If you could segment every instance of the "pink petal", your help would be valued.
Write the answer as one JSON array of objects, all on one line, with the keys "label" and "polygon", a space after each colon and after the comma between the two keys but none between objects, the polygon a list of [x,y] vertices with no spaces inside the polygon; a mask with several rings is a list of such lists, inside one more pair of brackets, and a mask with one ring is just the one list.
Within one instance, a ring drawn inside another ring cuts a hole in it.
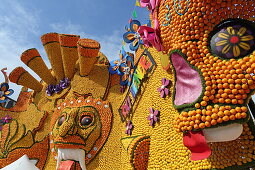
[{"label": "pink petal", "polygon": [[150,126],[153,126],[154,122],[153,119],[151,119],[150,124]]},{"label": "pink petal", "polygon": [[159,88],[157,90],[158,92],[162,92],[160,91],[163,89]]},{"label": "pink petal", "polygon": [[148,120],[152,119],[150,117],[150,114],[147,118],[147,120]]},{"label": "pink petal", "polygon": [[149,112],[153,114],[154,111],[153,108],[149,108]]},{"label": "pink petal", "polygon": [[164,84],[162,85],[167,86],[168,86],[170,82],[169,80],[166,80]]},{"label": "pink petal", "polygon": [[131,124],[129,127],[129,129],[133,129],[133,125]]},{"label": "pink petal", "polygon": [[159,113],[159,111],[157,110],[154,111],[154,116],[157,116]]},{"label": "pink petal", "polygon": [[163,98],[164,98],[165,94],[164,90],[163,89],[160,93],[160,97]]},{"label": "pink petal", "polygon": [[165,85],[166,79],[167,78],[162,78],[161,83],[162,81],[162,85]]},{"label": "pink petal", "polygon": [[166,88],[164,90],[166,96],[170,95],[169,94],[169,90],[170,89]]}]

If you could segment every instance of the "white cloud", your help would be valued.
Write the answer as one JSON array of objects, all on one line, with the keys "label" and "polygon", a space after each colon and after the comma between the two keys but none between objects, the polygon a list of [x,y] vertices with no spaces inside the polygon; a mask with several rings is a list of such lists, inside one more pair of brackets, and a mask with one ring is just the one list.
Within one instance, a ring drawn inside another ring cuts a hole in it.
[{"label": "white cloud", "polygon": [[[3,0],[0,7],[0,58],[1,68],[6,67],[8,68],[7,72],[10,73],[14,68],[18,66],[22,66],[28,70],[20,60],[20,54],[24,51],[35,46],[31,42],[32,37],[37,36],[39,24],[38,23],[39,18],[36,12],[26,8],[22,6],[19,2]],[[21,87],[11,83],[10,85],[12,89],[14,89],[16,93],[11,97],[16,99],[19,93]],[[1,82],[4,82],[4,78],[1,74]],[[33,72],[29,71],[31,73]]]}]

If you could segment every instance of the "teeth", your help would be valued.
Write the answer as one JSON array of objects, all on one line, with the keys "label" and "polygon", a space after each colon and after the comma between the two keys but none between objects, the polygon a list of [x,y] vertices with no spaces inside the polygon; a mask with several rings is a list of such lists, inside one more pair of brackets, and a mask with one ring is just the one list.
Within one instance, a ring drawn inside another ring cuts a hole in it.
[{"label": "teeth", "polygon": [[86,170],[85,157],[85,151],[81,149],[61,149],[59,148],[58,150],[57,165],[56,169],[58,169],[60,164],[61,160],[72,160],[79,161],[80,165],[82,169],[82,170]]},{"label": "teeth", "polygon": [[235,123],[233,124],[232,124],[215,128],[205,129],[203,131],[205,138],[207,142],[222,142],[231,141],[236,139],[240,136],[243,131],[243,127],[242,124],[239,124]]}]

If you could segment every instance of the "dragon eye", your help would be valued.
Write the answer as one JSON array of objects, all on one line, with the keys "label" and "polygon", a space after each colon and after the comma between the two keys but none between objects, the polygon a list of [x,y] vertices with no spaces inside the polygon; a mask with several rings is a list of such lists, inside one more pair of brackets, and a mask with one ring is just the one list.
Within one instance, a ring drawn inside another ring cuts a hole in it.
[{"label": "dragon eye", "polygon": [[255,32],[253,27],[252,24],[247,21],[239,19],[237,20],[229,20],[218,26],[213,33],[210,43],[211,52],[216,55],[220,57],[228,59],[235,58],[239,58],[244,57],[252,53],[252,52],[255,48]]},{"label": "dragon eye", "polygon": [[62,115],[58,121],[58,126],[61,126],[65,120],[65,117],[63,116]]},{"label": "dragon eye", "polygon": [[93,120],[91,116],[85,115],[81,117],[80,123],[82,126],[86,126],[92,123],[92,119]]}]

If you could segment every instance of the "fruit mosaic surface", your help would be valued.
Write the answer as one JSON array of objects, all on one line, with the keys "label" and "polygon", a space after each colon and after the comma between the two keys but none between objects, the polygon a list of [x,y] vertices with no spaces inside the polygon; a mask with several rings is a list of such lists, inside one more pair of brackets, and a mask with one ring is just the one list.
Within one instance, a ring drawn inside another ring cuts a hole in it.
[{"label": "fruit mosaic surface", "polygon": [[[17,101],[13,107],[6,109],[4,104],[0,106],[1,127],[0,136],[0,168],[7,166],[25,154],[32,160],[37,160],[36,166],[40,169],[59,169],[76,167],[75,169],[179,169],[242,169],[255,167],[255,128],[252,116],[255,110],[249,102],[255,88],[255,27],[252,19],[255,13],[255,3],[251,0],[219,0],[215,1],[207,0],[142,0],[138,3],[149,10],[152,26],[142,25],[138,20],[131,20],[124,36],[125,43],[130,43],[131,52],[126,52],[123,47],[120,53],[120,59],[110,62],[100,50],[100,42],[75,35],[52,33],[43,34],[41,40],[52,68],[48,68],[37,50],[33,48],[22,53],[21,60],[39,76],[41,80],[37,80],[29,73],[27,68],[18,67],[9,74],[9,80],[24,87]],[[13,91],[5,85],[0,85],[4,100]],[[28,93],[27,88],[33,89]]]}]

